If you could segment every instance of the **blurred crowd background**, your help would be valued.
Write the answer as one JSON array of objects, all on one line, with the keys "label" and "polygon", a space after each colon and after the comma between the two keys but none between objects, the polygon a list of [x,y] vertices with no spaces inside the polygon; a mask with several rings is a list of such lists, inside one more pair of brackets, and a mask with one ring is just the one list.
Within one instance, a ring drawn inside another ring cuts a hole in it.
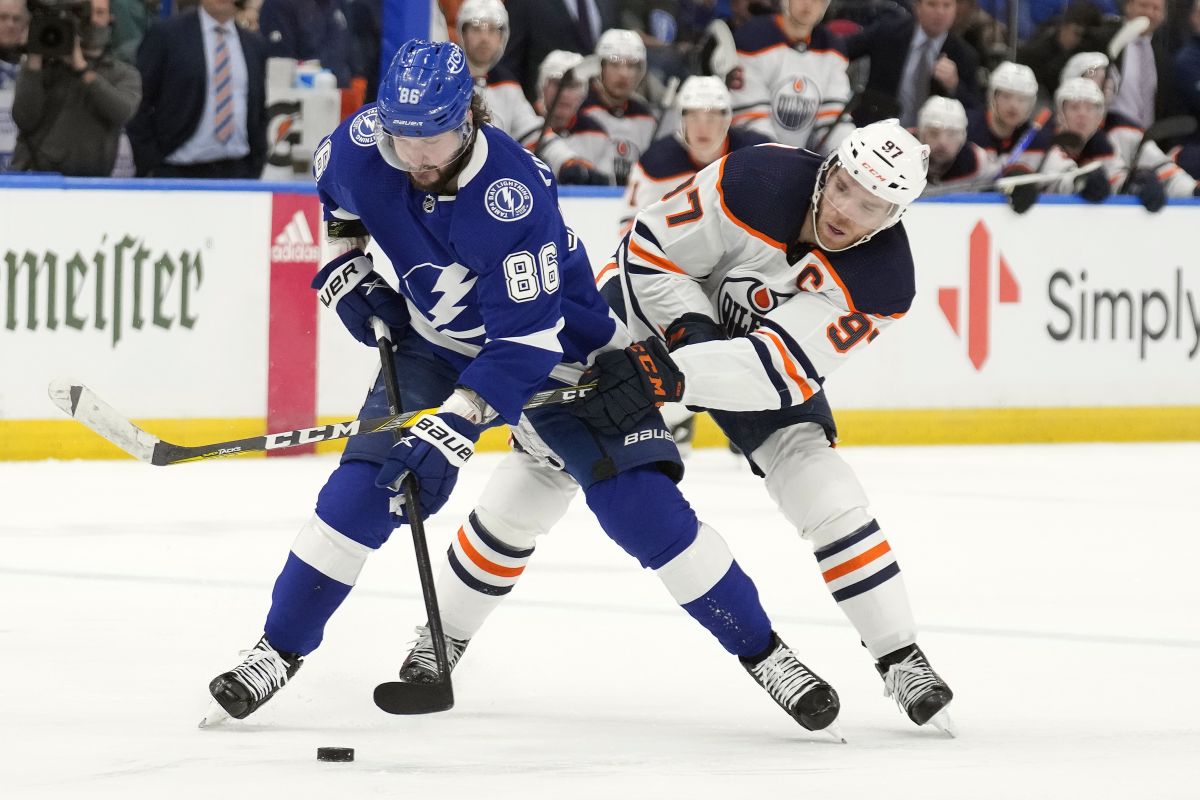
[{"label": "blurred crowd background", "polygon": [[[624,186],[631,214],[732,149],[771,141],[831,153],[854,126],[895,116],[931,148],[929,193],[1003,191],[1018,213],[1030,208],[1042,193],[1075,194],[1096,203],[1114,194],[1132,194],[1151,212],[1175,197],[1196,196],[1200,164],[1200,0],[742,0],[441,0],[433,34],[460,42],[495,123],[550,164],[563,184]],[[165,15],[156,0],[0,0],[0,171],[90,176],[257,179],[306,169],[314,142],[376,95],[381,62],[383,0],[184,0]]]}]

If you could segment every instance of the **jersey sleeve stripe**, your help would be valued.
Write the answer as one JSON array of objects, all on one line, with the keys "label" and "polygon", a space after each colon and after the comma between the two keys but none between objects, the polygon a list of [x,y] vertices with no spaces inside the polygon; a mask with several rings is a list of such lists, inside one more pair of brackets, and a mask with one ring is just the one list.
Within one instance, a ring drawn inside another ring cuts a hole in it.
[{"label": "jersey sleeve stripe", "polygon": [[795,383],[800,390],[802,398],[806,400],[812,397],[813,392],[807,381],[800,374],[794,361],[790,358],[786,347],[781,339],[771,331],[760,328],[751,334],[751,336],[759,336],[768,340],[776,349],[784,365],[787,376]]},{"label": "jersey sleeve stripe", "polygon": [[733,125],[738,125],[750,120],[761,119],[765,119],[770,115],[765,111],[748,111],[737,114],[733,117],[731,123]]},{"label": "jersey sleeve stripe", "polygon": [[613,261],[604,266],[595,277],[595,285],[600,286],[605,279],[605,277],[608,273],[613,272],[617,269],[617,265],[615,261]]},{"label": "jersey sleeve stripe", "polygon": [[792,395],[782,377],[774,365],[772,356],[766,345],[761,338],[752,335],[747,337],[753,346],[764,369],[766,375],[780,396],[781,408],[791,407],[792,403]]},{"label": "jersey sleeve stripe", "polygon": [[757,56],[781,48],[788,48],[787,44],[783,42],[779,42],[756,50],[746,50],[738,49],[737,52],[740,57],[753,56]]},{"label": "jersey sleeve stripe", "polygon": [[775,248],[786,252],[786,247],[781,243],[741,221],[729,208],[725,200],[723,184],[726,165],[729,157],[725,157],[720,163],[719,172],[716,184],[718,197],[722,211],[727,218],[752,236]]},{"label": "jersey sleeve stripe", "polygon": [[801,365],[807,378],[820,384],[823,382],[823,378],[799,345],[784,328],[771,320],[763,318],[760,322],[760,327],[770,329],[783,343],[787,350]]},{"label": "jersey sleeve stripe", "polygon": [[824,253],[817,249],[811,251],[814,256],[819,259],[842,292],[850,311],[858,314],[858,310],[855,305],[848,289]]},{"label": "jersey sleeve stripe", "polygon": [[629,248],[635,256],[664,271],[670,272],[691,278],[685,271],[674,264],[667,258],[658,256],[648,251],[631,238],[629,244]]}]

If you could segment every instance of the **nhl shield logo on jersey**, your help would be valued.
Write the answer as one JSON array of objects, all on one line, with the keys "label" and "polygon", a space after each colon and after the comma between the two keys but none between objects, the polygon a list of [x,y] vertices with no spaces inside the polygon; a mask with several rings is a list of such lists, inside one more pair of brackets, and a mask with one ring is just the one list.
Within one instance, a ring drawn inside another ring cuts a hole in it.
[{"label": "nhl shield logo on jersey", "polygon": [[800,131],[811,127],[821,102],[821,96],[817,83],[802,76],[797,76],[794,80],[778,89],[773,98],[771,107],[773,120],[781,129],[791,131]]},{"label": "nhl shield logo on jersey", "polygon": [[498,221],[509,222],[516,221],[525,217],[531,212],[533,205],[533,194],[523,183],[511,178],[503,178],[493,182],[485,191],[485,207],[489,214]]},{"label": "nhl shield logo on jersey", "polygon": [[313,158],[313,170],[314,178],[319,180],[328,166],[331,155],[332,144],[331,139],[327,138],[322,141]]},{"label": "nhl shield logo on jersey", "polygon": [[378,112],[375,107],[361,112],[355,117],[349,128],[349,134],[352,141],[357,145],[364,147],[375,147],[378,136]]}]

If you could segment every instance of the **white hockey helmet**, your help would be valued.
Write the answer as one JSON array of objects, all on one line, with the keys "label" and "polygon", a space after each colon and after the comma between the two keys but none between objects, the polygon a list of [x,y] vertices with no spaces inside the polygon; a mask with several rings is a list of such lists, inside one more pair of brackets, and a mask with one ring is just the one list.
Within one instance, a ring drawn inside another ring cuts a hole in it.
[{"label": "white hockey helmet", "polygon": [[466,48],[464,32],[466,26],[474,24],[490,24],[500,29],[502,37],[500,47],[492,61],[488,66],[489,70],[497,64],[507,47],[510,31],[508,14],[504,3],[500,0],[464,0],[458,11],[456,27],[459,41]]},{"label": "white hockey helmet", "polygon": [[895,119],[888,119],[855,129],[822,164],[814,188],[811,204],[818,247],[834,253],[820,241],[820,227],[816,219],[822,194],[835,171],[843,171],[869,193],[889,204],[887,210],[875,223],[872,231],[842,250],[868,242],[876,233],[896,225],[909,205],[919,197],[926,187],[930,148],[920,142]]},{"label": "white hockey helmet", "polygon": [[644,65],[646,61],[646,49],[641,37],[634,31],[625,29],[611,28],[602,34],[595,47],[595,53],[602,61],[609,60],[621,60],[629,62],[639,62]]},{"label": "white hockey helmet", "polygon": [[1065,101],[1089,101],[1101,109],[1105,107],[1106,102],[1103,92],[1091,78],[1078,77],[1069,79],[1061,83],[1055,93],[1055,102],[1056,108],[1061,115]]},{"label": "white hockey helmet", "polygon": [[548,80],[558,80],[568,71],[578,66],[585,59],[581,54],[564,50],[553,50],[545,57],[538,70],[538,85],[540,90]]},{"label": "white hockey helmet", "polygon": [[1033,98],[1037,96],[1038,90],[1038,83],[1035,75],[1030,67],[1010,61],[1006,61],[997,66],[991,74],[988,84],[989,96],[1000,90],[1008,91]]},{"label": "white hockey helmet", "polygon": [[965,133],[967,129],[967,117],[964,106],[956,99],[933,95],[928,98],[919,111],[917,117],[917,124],[918,130],[930,127],[937,127],[956,131],[960,130]]},{"label": "white hockey helmet", "polygon": [[681,111],[699,109],[711,109],[732,112],[732,101],[731,96],[723,80],[714,76],[692,76],[685,80],[678,94],[677,105]]},{"label": "white hockey helmet", "polygon": [[1101,52],[1080,52],[1071,56],[1064,65],[1060,73],[1060,84],[1072,78],[1083,77],[1092,77],[1095,70],[1107,70],[1110,63],[1108,56]]}]

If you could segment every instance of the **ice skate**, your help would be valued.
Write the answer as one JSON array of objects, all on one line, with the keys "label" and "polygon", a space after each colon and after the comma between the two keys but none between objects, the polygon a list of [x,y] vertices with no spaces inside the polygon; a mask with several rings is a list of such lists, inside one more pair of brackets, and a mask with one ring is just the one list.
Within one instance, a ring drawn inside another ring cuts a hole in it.
[{"label": "ice skate", "polygon": [[[401,665],[399,676],[401,681],[416,684],[431,684],[437,682],[438,672],[432,637],[428,626],[418,626],[415,630],[417,637],[414,641],[412,649]],[[452,670],[467,647],[469,640],[461,640],[445,635],[446,649],[450,669]]]},{"label": "ice skate", "polygon": [[753,663],[740,659],[744,668],[793,719],[809,731],[824,731],[840,742],[845,741],[835,721],[840,709],[840,704],[836,691],[826,682],[806,667],[777,635],[772,633],[772,650],[765,658]]},{"label": "ice skate", "polygon": [[913,644],[885,656],[877,662],[876,668],[884,679],[885,697],[893,697],[899,707],[917,726],[929,724],[952,737],[956,735],[956,729],[946,708],[953,698],[953,692],[941,677],[933,670],[921,649]]},{"label": "ice skate", "polygon": [[263,636],[251,650],[243,651],[244,659],[236,668],[215,677],[208,687],[214,700],[199,727],[210,727],[219,724],[229,717],[244,719],[275,695],[293,676],[303,663],[303,659],[295,654],[276,651]]}]

